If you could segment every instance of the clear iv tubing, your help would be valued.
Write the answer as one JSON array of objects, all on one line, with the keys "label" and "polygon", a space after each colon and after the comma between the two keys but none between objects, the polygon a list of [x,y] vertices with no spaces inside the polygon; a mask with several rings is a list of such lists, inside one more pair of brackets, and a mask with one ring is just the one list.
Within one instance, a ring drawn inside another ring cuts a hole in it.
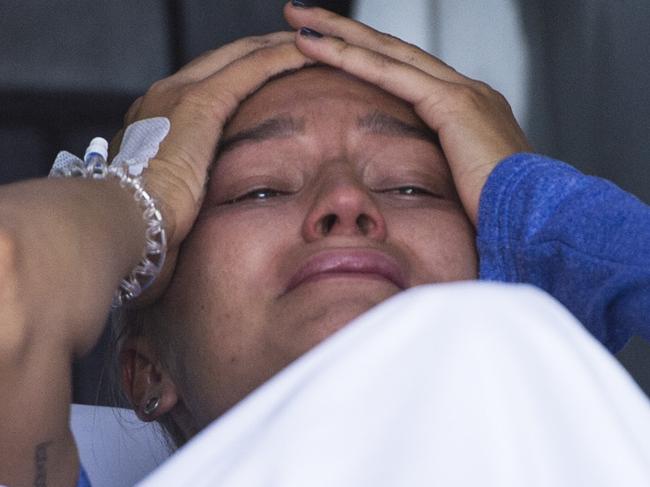
[{"label": "clear iv tubing", "polygon": [[107,169],[108,143],[106,139],[97,136],[96,138],[92,139],[88,147],[85,152],[84,161],[88,174],[90,174],[93,179],[102,179],[106,177]]}]

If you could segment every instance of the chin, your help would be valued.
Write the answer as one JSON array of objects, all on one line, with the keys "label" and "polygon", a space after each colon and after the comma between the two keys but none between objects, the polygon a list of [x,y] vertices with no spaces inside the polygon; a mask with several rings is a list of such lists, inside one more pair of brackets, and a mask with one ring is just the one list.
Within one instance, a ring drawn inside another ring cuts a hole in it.
[{"label": "chin", "polygon": [[327,299],[327,296],[322,296],[307,309],[296,325],[297,332],[302,338],[302,353],[315,346],[344,327],[359,316],[398,292],[397,289],[390,292],[376,293],[369,295],[356,295],[352,293],[347,293],[343,296],[339,296],[335,299]]}]

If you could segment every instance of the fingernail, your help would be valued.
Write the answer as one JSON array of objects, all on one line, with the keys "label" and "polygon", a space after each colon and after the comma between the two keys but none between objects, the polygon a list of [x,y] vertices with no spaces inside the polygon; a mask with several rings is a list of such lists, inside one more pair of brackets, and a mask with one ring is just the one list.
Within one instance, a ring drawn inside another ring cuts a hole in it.
[{"label": "fingernail", "polygon": [[306,8],[313,7],[314,5],[310,3],[306,2],[302,0],[292,0],[292,6],[302,8]]},{"label": "fingernail", "polygon": [[319,39],[323,37],[323,34],[307,27],[302,27],[299,32],[302,36],[306,37]]}]

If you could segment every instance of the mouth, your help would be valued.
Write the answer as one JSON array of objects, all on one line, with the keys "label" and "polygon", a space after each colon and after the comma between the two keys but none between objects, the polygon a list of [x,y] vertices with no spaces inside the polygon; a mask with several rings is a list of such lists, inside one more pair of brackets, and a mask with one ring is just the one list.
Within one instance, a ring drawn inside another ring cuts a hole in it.
[{"label": "mouth", "polygon": [[407,287],[403,271],[395,259],[381,252],[367,249],[335,249],[321,252],[309,258],[291,278],[285,292],[288,292],[304,284],[328,278],[352,278],[375,279],[389,281],[401,290]]}]

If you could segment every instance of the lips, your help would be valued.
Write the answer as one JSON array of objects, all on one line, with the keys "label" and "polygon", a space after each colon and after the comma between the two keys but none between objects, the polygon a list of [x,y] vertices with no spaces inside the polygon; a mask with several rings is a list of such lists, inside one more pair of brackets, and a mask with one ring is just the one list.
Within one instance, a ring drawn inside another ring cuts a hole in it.
[{"label": "lips", "polygon": [[391,282],[400,289],[406,289],[406,281],[403,271],[395,259],[379,251],[371,250],[338,249],[334,250],[323,251],[309,258],[290,280],[286,290],[288,292],[305,283],[329,277],[364,277],[384,279]]}]

